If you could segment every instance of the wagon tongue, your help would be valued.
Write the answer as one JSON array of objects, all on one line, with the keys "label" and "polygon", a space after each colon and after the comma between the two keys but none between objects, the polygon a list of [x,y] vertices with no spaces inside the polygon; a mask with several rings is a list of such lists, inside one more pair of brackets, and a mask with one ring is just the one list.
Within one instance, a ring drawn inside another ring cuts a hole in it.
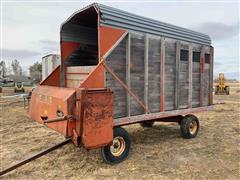
[{"label": "wagon tongue", "polygon": [[64,135],[64,136],[68,136],[67,128],[68,124],[66,120],[66,117],[70,115],[74,115],[73,109],[75,101],[75,94],[76,90],[72,88],[68,88],[49,86],[39,86],[32,92],[30,104],[29,109],[29,116],[33,119],[40,123],[44,123],[44,121],[54,120],[52,122],[47,124],[47,126]]}]

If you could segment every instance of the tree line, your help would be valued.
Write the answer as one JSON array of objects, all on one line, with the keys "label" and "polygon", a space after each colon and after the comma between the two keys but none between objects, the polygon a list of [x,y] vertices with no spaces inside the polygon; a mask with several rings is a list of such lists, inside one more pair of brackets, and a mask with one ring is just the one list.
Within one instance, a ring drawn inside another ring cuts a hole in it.
[{"label": "tree line", "polygon": [[[8,76],[10,75],[23,76],[27,76],[27,75],[26,71],[24,74],[23,69],[19,61],[15,59],[15,60],[12,61],[10,66],[7,66],[5,61],[4,60],[0,61],[0,73],[3,77],[3,78]],[[29,75],[32,80],[36,82],[40,82],[41,81],[42,71],[42,64],[38,62],[36,62],[28,68],[29,72]]]}]

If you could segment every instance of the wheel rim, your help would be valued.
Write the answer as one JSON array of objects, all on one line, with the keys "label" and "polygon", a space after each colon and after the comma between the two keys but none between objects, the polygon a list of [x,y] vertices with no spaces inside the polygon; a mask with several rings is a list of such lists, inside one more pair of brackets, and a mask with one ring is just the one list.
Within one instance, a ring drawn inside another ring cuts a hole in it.
[{"label": "wheel rim", "polygon": [[192,135],[196,133],[198,126],[197,127],[197,122],[196,121],[192,121],[190,124],[189,128],[190,130],[190,132]]},{"label": "wheel rim", "polygon": [[125,141],[123,137],[118,136],[113,139],[113,143],[110,147],[110,149],[111,153],[115,156],[119,156],[124,152],[125,148]]}]

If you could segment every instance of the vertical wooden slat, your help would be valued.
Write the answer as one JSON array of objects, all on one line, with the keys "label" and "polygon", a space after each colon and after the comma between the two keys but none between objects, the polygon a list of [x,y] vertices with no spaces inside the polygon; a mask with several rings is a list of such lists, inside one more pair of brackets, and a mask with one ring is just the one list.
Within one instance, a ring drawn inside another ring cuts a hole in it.
[{"label": "vertical wooden slat", "polygon": [[160,63],[160,110],[161,112],[164,111],[164,82],[165,76],[164,78],[165,74],[165,41],[164,37],[161,37],[160,43],[161,42]]},{"label": "vertical wooden slat", "polygon": [[204,73],[205,69],[204,71],[205,59],[205,48],[206,47],[202,46],[200,56],[200,107],[203,106],[204,94]]},{"label": "vertical wooden slat", "polygon": [[146,107],[148,107],[148,56],[149,42],[148,44],[149,40],[147,35],[145,35],[145,41],[144,56],[144,102]]},{"label": "vertical wooden slat", "polygon": [[179,78],[180,68],[179,70],[180,66],[179,68],[180,62],[180,41],[177,41],[176,44],[176,65],[175,80],[175,99],[174,97],[175,101],[175,109],[178,109],[179,107],[179,88],[180,90],[179,83]]},{"label": "vertical wooden slat", "polygon": [[[131,59],[131,35],[129,32],[128,37],[126,43],[127,43],[126,48],[126,84],[129,89],[130,89],[130,75]],[[130,97],[128,93],[127,96],[127,116],[130,116],[131,109],[129,108],[131,108],[130,105]]]},{"label": "vertical wooden slat", "polygon": [[188,69],[189,67],[188,72],[189,86],[188,91],[189,89],[188,94],[188,107],[191,108],[192,108],[192,61],[193,63],[192,56],[193,52],[192,51],[192,44],[190,44],[189,47],[188,52],[189,50],[188,65]]},{"label": "vertical wooden slat", "polygon": [[209,91],[209,105],[212,105],[213,103],[213,73],[214,59],[214,49],[212,46],[210,49],[210,79],[209,84],[210,82]]}]

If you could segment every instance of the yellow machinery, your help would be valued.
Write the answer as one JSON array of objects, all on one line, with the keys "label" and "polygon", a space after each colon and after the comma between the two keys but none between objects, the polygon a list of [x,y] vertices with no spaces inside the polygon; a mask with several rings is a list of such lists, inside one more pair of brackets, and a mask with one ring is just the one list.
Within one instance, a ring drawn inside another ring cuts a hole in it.
[{"label": "yellow machinery", "polygon": [[23,84],[23,82],[15,82],[15,86],[14,91],[16,93],[20,92],[24,93],[25,91]]},{"label": "yellow machinery", "polygon": [[219,73],[219,76],[217,82],[218,83],[215,87],[215,95],[228,95],[230,94],[230,90],[229,86],[226,85],[226,80],[223,73]]}]

